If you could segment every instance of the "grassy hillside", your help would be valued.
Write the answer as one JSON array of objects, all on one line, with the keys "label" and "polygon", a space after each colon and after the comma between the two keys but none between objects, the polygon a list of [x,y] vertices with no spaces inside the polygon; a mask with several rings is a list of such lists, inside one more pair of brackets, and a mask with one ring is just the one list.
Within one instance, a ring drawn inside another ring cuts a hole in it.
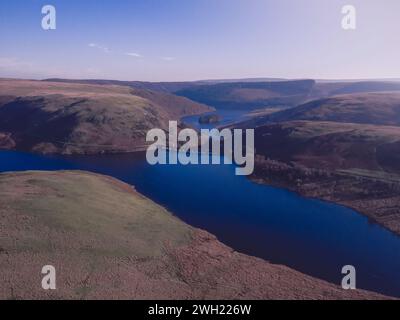
[{"label": "grassy hillside", "polygon": [[154,91],[166,93],[173,93],[179,90],[190,87],[205,84],[208,82],[197,81],[179,82],[156,82],[134,81],[106,80],[104,79],[86,79],[82,80],[68,79],[55,78],[53,79],[47,79],[43,81],[53,82],[86,84],[107,85],[112,85],[125,86],[137,89],[149,90]]},{"label": "grassy hillside", "polygon": [[[165,82],[126,81],[98,79],[86,79],[82,80],[54,78],[43,81],[91,84],[114,85],[121,85],[141,89],[172,93],[185,89],[192,88],[203,85],[212,85],[234,83],[256,83],[285,82],[294,80],[279,78],[254,78],[232,79],[201,80],[197,81]],[[313,97],[326,97],[341,94],[389,91],[400,91],[400,80],[386,80],[349,80],[345,81],[339,80],[332,81],[316,80],[311,92]]]},{"label": "grassy hillside", "polygon": [[0,147],[14,145],[17,149],[41,152],[82,153],[121,152],[135,151],[144,147],[145,143],[145,136],[148,130],[154,128],[167,128],[168,120],[177,120],[184,116],[210,111],[208,107],[174,95],[131,88],[123,86],[64,83],[18,80],[0,80],[0,133],[7,136],[9,140],[7,144],[0,139]]},{"label": "grassy hillside", "polygon": [[74,83],[91,84],[110,85],[114,85],[127,86],[132,88],[149,90],[167,93],[174,93],[181,90],[198,86],[205,85],[209,85],[222,83],[255,82],[284,81],[284,79],[276,78],[256,78],[234,79],[201,80],[197,81],[166,82],[157,82],[135,81],[108,80],[104,79],[87,79],[81,80],[71,79],[54,78],[48,79],[42,81],[59,82]]},{"label": "grassy hillside", "polygon": [[[0,174],[0,299],[46,299],[50,298],[81,299],[282,299],[382,298],[381,296],[361,290],[347,291],[279,265],[274,265],[259,259],[240,254],[218,242],[215,237],[203,231],[190,227],[173,216],[163,208],[140,195],[130,186],[108,177],[82,172],[29,172]],[[41,267],[49,264],[55,266],[57,273],[57,291],[45,291],[41,289]]]},{"label": "grassy hillside", "polygon": [[279,81],[272,79],[269,81],[259,79],[229,80],[216,80],[185,82],[150,82],[128,81],[102,80],[85,80],[49,79],[52,81],[71,83],[96,84],[108,85],[112,84],[126,86],[139,89],[149,89],[154,91],[174,93],[176,95],[188,98],[194,101],[218,108],[251,109],[268,107],[269,106],[294,106],[301,102],[305,101],[314,84],[314,80],[284,81]]},{"label": "grassy hillside", "polygon": [[282,121],[301,120],[331,121],[338,122],[359,123],[396,126],[400,124],[400,93],[394,92],[386,92],[384,93],[369,93],[340,95],[329,98],[312,101],[292,109],[281,111],[264,118],[266,120],[276,122]]},{"label": "grassy hillside", "polygon": [[[294,161],[309,167],[320,168],[342,169],[357,168],[368,170],[378,170],[400,174],[400,162],[395,166],[399,154],[391,151],[391,147],[400,142],[400,127],[366,125],[346,123],[307,121],[292,121],[258,127],[255,132],[256,149],[258,154],[278,160],[287,162]],[[390,162],[391,166],[387,166]]]},{"label": "grassy hillside", "polygon": [[400,81],[387,81],[384,80],[380,81],[353,81],[339,82],[341,81],[333,82],[317,82],[313,89],[312,94],[315,98],[320,97],[327,97],[336,95],[347,94],[359,93],[376,92],[381,92],[400,91]]},{"label": "grassy hillside", "polygon": [[223,83],[198,86],[180,90],[174,93],[178,95],[186,97],[192,100],[218,108],[251,109],[257,109],[272,106],[294,106],[307,100],[312,89],[315,83],[313,80],[297,80],[293,81],[254,82]]},{"label": "grassy hillside", "polygon": [[293,80],[267,78],[249,79],[233,79],[211,80],[180,82],[155,82],[125,81],[90,79],[86,80],[51,79],[45,81],[72,83],[107,85],[118,85],[138,89],[143,89],[167,93],[173,93],[183,97],[218,108],[232,109],[262,109],[274,107],[287,108],[296,106],[313,100],[331,97],[336,95],[362,93],[383,92],[400,92],[400,81],[335,81]]}]

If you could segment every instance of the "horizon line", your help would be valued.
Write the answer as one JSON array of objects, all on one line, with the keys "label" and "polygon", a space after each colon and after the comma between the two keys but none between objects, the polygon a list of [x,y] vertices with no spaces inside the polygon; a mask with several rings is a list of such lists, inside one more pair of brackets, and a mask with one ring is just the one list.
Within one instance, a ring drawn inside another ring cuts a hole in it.
[{"label": "horizon line", "polygon": [[254,77],[232,78],[213,78],[193,80],[161,81],[135,80],[123,80],[115,78],[66,78],[60,77],[38,78],[3,77],[0,76],[0,80],[18,80],[41,81],[64,80],[71,81],[107,81],[130,82],[153,83],[182,83],[211,82],[215,81],[222,82],[240,82],[244,81],[261,82],[269,82],[290,81],[313,80],[317,82],[357,82],[380,81],[392,81],[396,82],[400,81],[400,77],[378,78],[315,78],[311,77],[293,78],[267,77]]}]

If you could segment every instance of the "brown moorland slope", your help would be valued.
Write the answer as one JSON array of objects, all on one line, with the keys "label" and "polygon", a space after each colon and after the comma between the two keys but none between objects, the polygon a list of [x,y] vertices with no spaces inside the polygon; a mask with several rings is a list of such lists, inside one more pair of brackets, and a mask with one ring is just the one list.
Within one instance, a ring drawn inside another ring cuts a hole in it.
[{"label": "brown moorland slope", "polygon": [[310,99],[310,94],[315,84],[315,80],[290,80],[288,81],[252,82],[245,82],[221,83],[189,87],[176,91],[175,94],[186,97],[192,100],[209,105],[218,109],[232,109],[251,110],[269,107],[293,107]]},{"label": "brown moorland slope", "polygon": [[146,145],[145,137],[148,130],[154,128],[166,129],[170,120],[179,120],[182,116],[202,113],[210,111],[209,107],[170,94],[137,89],[122,86],[106,85],[100,85],[20,80],[0,80],[0,147],[47,153],[84,153],[127,152],[142,149]]},{"label": "brown moorland slope", "polygon": [[[61,171],[57,172],[29,172],[0,174],[0,299],[214,299],[380,299],[384,296],[361,290],[346,291],[332,284],[305,275],[283,266],[272,264],[260,259],[241,254],[222,244],[213,236],[203,231],[190,227],[153,202],[139,194],[130,186],[109,177],[82,172]],[[57,271],[57,290],[47,291],[41,289],[41,270],[43,265],[54,265]]]},{"label": "brown moorland slope", "polygon": [[296,107],[266,114],[259,114],[240,124],[242,126],[252,128],[275,122],[293,121],[297,120],[320,121],[328,121],[346,123],[353,123],[383,125],[396,126],[400,125],[400,92],[374,92],[372,93],[360,93],[340,95],[327,98],[314,100],[300,105]]},{"label": "brown moorland slope", "polygon": [[380,80],[355,80],[343,81],[339,80],[335,81],[317,81],[316,85],[314,86],[311,94],[315,98],[321,98],[338,95],[346,94],[350,94],[372,92],[381,92],[400,91],[400,81],[397,79],[382,79]]},{"label": "brown moorland slope", "polygon": [[396,126],[400,125],[400,92],[386,92],[384,93],[365,93],[341,95],[319,100],[315,100],[291,109],[286,110],[275,113],[268,116],[267,120],[275,122],[298,120],[327,121],[370,124]]},{"label": "brown moorland slope", "polygon": [[[176,82],[155,82],[133,81],[127,81],[100,79],[71,79],[53,78],[42,81],[58,82],[81,83],[88,84],[119,85],[128,86],[133,88],[172,93],[188,89],[195,89],[200,86],[205,85],[210,86],[224,84],[257,84],[277,82],[299,81],[294,79],[274,78],[254,78],[232,79],[222,79]],[[349,80],[345,81],[341,80],[330,81],[322,80],[316,80],[310,92],[310,98],[321,98],[341,94],[369,92],[400,91],[400,79],[382,79],[380,80]],[[260,93],[258,90],[256,94]]]}]

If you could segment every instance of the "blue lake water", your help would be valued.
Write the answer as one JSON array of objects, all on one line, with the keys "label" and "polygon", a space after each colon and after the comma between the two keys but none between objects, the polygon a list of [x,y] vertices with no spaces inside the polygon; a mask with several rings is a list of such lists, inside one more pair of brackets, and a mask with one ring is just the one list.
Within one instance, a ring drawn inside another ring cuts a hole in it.
[{"label": "blue lake water", "polygon": [[0,151],[0,171],[79,169],[106,174],[122,180],[135,186],[138,191],[166,207],[185,222],[213,233],[223,242],[238,251],[263,258],[272,262],[286,265],[303,272],[336,283],[341,284],[341,267],[348,264],[355,266],[357,271],[357,287],[364,288],[400,297],[400,237],[371,222],[364,216],[344,207],[312,199],[307,199],[285,190],[256,184],[244,177],[234,175],[234,165],[148,165],[143,154],[106,155],[102,156],[75,156],[71,157],[35,155],[17,152]]}]

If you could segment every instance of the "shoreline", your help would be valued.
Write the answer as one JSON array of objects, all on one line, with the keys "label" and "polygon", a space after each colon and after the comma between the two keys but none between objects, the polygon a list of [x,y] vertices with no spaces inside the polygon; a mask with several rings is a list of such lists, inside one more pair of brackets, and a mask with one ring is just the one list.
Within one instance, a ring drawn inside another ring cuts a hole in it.
[{"label": "shoreline", "polygon": [[[217,291],[220,298],[229,298],[234,296],[239,299],[286,299],[291,298],[305,300],[318,298],[325,299],[397,299],[396,296],[386,296],[376,291],[360,289],[350,291],[341,289],[339,285],[304,273],[282,264],[276,264],[261,258],[241,253],[222,243],[211,233],[187,224],[171,212],[169,220],[174,223],[191,232],[190,241],[186,240],[182,245],[173,245],[170,241],[165,248],[161,260],[170,259],[173,266],[179,268],[180,272],[178,278],[168,278],[164,279],[186,290],[181,293],[182,297],[190,293],[198,298],[217,298]],[[85,171],[67,170],[51,171],[37,171],[5,173],[0,175],[1,179],[21,180],[25,181],[24,188],[29,191],[32,183],[37,189],[41,184],[37,182],[56,176],[59,180],[50,179],[60,194],[59,188],[65,188],[67,199],[71,196],[68,185],[59,182],[66,180],[92,179],[105,181],[104,188],[110,188],[107,192],[115,192],[126,193],[127,201],[131,201],[136,197],[140,202],[153,203],[151,199],[130,188],[131,186],[112,177]],[[70,255],[78,262],[85,264],[87,259],[72,252],[58,253],[54,257],[59,265]],[[129,268],[136,270],[141,268],[140,261],[129,259]],[[92,298],[99,298],[102,294],[100,281],[95,292],[90,293]],[[67,282],[63,289],[63,294],[70,295],[70,288],[74,283]],[[167,218],[170,211],[155,203],[152,205],[160,209]],[[25,272],[19,270],[19,276],[27,281],[32,281]],[[167,289],[153,294],[163,294],[164,300],[169,295]],[[129,287],[123,287],[123,295],[129,295]],[[30,265],[32,261],[29,255],[25,259],[26,265]],[[158,265],[160,260],[154,256],[154,264]],[[103,236],[101,230],[94,229],[99,236]],[[207,295],[203,296],[205,287],[209,287]],[[64,197],[58,197],[56,201],[66,201]],[[29,200],[35,207],[35,197]],[[102,248],[101,242],[96,242],[96,247]],[[213,278],[225,280],[214,283]],[[143,293],[145,299],[152,291]],[[9,253],[10,259],[14,253],[13,248]],[[253,289],[242,291],[250,285]],[[19,213],[32,215],[30,211]],[[4,270],[10,273],[13,268]],[[47,197],[48,190],[42,195]],[[7,251],[11,249],[5,243]],[[134,250],[127,246],[125,250]],[[114,268],[114,262],[108,266]],[[157,282],[157,278],[148,280]],[[93,222],[98,220],[93,215]],[[80,187],[84,192],[88,191],[84,188]],[[206,277],[202,274],[207,270]],[[163,229],[157,229],[159,234]],[[128,276],[122,273],[120,277]],[[13,223],[5,226],[12,227]],[[53,241],[59,240],[56,236]],[[118,258],[123,262],[123,257]],[[47,254],[43,252],[43,258]],[[30,293],[41,295],[35,292]]]},{"label": "shoreline", "polygon": [[[257,184],[271,186],[271,187],[280,188],[297,194],[302,197],[309,199],[314,199],[342,206],[353,210],[359,214],[366,217],[375,224],[389,231],[396,236],[400,238],[400,226],[392,227],[382,222],[376,217],[360,206],[352,204],[347,201],[336,200],[312,195],[308,194],[307,191],[300,189],[294,185],[287,183],[282,179],[268,180],[262,176],[257,175],[257,161],[255,172],[246,178]],[[34,154],[44,156],[68,157],[91,156],[102,156],[129,155],[129,154],[138,155],[145,152],[147,147],[148,146],[135,150],[125,151],[88,153],[76,153],[68,154],[56,152],[57,153],[47,153],[13,149],[0,149],[0,153],[2,151],[19,152],[27,154]],[[378,201],[384,199],[374,199]],[[318,184],[318,181],[312,183]]]},{"label": "shoreline", "polygon": [[[254,173],[248,178],[253,182],[259,184],[283,189],[297,194],[302,197],[309,199],[314,199],[337,205],[339,205],[352,210],[362,216],[366,217],[373,223],[392,233],[395,237],[400,237],[400,221],[395,221],[390,224],[386,220],[380,221],[378,217],[369,211],[374,209],[369,207],[367,211],[361,204],[366,203],[361,199],[356,199],[356,198],[347,200],[333,199],[334,194],[327,196],[322,195],[318,196],[317,191],[313,192],[314,189],[307,189],[303,186],[296,186],[295,183],[291,184],[283,179],[267,177],[263,174],[257,173],[257,161],[256,163],[256,168]],[[318,190],[323,188],[323,181],[315,181],[315,180],[308,184],[313,185],[312,187]],[[379,203],[384,201],[387,199],[382,197],[371,200]]]}]

